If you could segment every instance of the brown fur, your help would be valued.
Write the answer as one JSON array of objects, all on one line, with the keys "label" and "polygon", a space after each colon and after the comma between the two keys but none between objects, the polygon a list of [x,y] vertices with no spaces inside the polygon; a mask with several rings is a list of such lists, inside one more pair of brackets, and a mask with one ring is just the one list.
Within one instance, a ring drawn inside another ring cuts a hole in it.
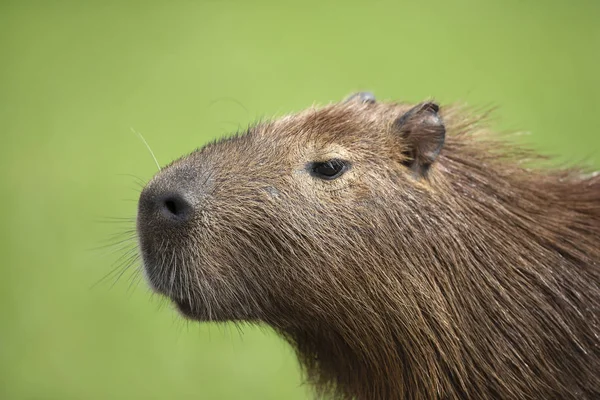
[{"label": "brown fur", "polygon": [[[140,207],[138,223],[142,253],[152,287],[173,299],[187,316],[196,320],[247,321],[269,324],[293,345],[318,396],[353,399],[600,399],[600,176],[586,176],[577,170],[531,169],[533,154],[495,139],[479,121],[454,108],[441,109],[447,132],[444,147],[425,177],[415,176],[406,166],[407,142],[393,131],[393,123],[412,106],[352,101],[304,111],[253,127],[246,133],[210,144],[160,171],[143,193],[182,187],[194,196],[194,220],[179,227],[156,229],[156,222]],[[352,161],[352,169],[334,181],[321,181],[306,173],[306,162],[327,160],[333,156]]]}]

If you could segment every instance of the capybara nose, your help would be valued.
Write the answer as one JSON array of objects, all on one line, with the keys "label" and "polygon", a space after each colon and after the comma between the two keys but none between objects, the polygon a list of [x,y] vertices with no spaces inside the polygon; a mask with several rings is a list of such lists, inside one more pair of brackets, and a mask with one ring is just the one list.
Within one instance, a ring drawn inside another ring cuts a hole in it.
[{"label": "capybara nose", "polygon": [[174,228],[182,224],[191,220],[193,216],[193,205],[184,192],[176,190],[166,190],[155,187],[148,187],[142,191],[139,203],[138,223],[142,229],[150,229],[156,232],[160,232],[160,229],[165,229]]},{"label": "capybara nose", "polygon": [[167,221],[182,222],[189,220],[192,215],[192,205],[186,200],[182,194],[175,192],[171,192],[158,196],[155,200],[157,209],[161,217]]}]

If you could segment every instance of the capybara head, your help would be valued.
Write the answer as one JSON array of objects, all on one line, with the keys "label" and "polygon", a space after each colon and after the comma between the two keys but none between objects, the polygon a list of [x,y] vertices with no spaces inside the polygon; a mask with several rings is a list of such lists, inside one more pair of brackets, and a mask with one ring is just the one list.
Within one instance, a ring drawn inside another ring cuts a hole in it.
[{"label": "capybara head", "polygon": [[600,388],[600,178],[575,171],[530,169],[531,154],[490,137],[480,121],[454,108],[442,108],[430,100],[416,105],[376,102],[372,95],[362,92],[341,103],[308,110],[257,125],[230,138],[213,142],[163,168],[145,187],[139,199],[138,232],[146,276],[154,290],[170,298],[187,318],[203,321],[247,321],[268,324],[292,344],[318,394],[360,399],[511,398],[598,398]]}]

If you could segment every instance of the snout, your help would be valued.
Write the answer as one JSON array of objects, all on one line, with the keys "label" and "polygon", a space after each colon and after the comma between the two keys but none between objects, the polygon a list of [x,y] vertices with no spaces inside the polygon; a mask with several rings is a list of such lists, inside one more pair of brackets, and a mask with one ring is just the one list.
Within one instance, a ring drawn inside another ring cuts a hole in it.
[{"label": "snout", "polygon": [[141,192],[138,205],[137,231],[146,278],[154,289],[165,294],[170,295],[174,287],[181,286],[185,280],[185,272],[182,266],[186,264],[185,255],[190,253],[188,248],[194,240],[192,236],[197,230],[194,226],[201,208],[204,179],[199,179],[200,174],[190,165],[179,163],[166,168],[159,172]]},{"label": "snout", "polygon": [[139,198],[138,211],[138,232],[142,237],[147,234],[158,236],[169,233],[173,234],[178,230],[186,229],[186,225],[190,223],[198,211],[200,201],[205,185],[199,185],[199,174],[195,167],[188,163],[180,162],[160,171],[154,178],[143,190]]},{"label": "snout", "polygon": [[191,220],[194,214],[193,201],[181,188],[155,188],[150,186],[144,189],[141,194],[139,202],[138,221],[138,227],[146,230],[145,226],[149,226],[149,229],[175,229],[179,226]]}]

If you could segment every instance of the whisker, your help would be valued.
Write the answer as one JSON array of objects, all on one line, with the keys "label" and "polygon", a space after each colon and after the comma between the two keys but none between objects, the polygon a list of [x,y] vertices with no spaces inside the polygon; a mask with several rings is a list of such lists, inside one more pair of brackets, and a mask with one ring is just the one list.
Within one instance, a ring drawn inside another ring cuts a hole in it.
[{"label": "whisker", "polygon": [[93,222],[98,223],[135,223],[136,219],[135,217],[101,217],[99,218],[94,220]]},{"label": "whisker", "polygon": [[129,256],[126,260],[121,272],[119,274],[114,281],[111,286],[112,289],[118,282],[121,278],[135,263],[135,262],[139,260],[139,255],[136,251],[135,253]]},{"label": "whisker", "polygon": [[131,257],[139,257],[139,254],[137,254],[137,247],[133,247],[128,250],[123,252],[119,258],[113,262],[113,268],[89,288],[92,289],[111,278],[121,269],[125,270],[130,267],[129,263],[135,261],[131,261]]},{"label": "whisker", "polygon": [[104,240],[103,244],[93,247],[89,248],[88,251],[92,251],[94,252],[114,248],[113,251],[110,251],[106,254],[113,254],[125,248],[127,244],[132,245],[130,246],[135,247],[137,243],[136,232],[131,230],[131,232],[127,232],[127,236],[123,237],[118,237],[123,235],[123,233],[114,236],[114,237]]},{"label": "whisker", "polygon": [[129,280],[130,280],[130,282],[127,289],[127,293],[132,293],[134,288],[138,286],[141,280],[142,272],[138,265],[138,268],[135,268],[135,269]]},{"label": "whisker", "polygon": [[145,184],[145,180],[135,175],[131,174],[117,174],[117,176],[121,176],[133,178],[134,179],[134,183],[140,187],[138,188],[143,188]]},{"label": "whisker", "polygon": [[150,153],[157,167],[158,171],[162,170],[161,169],[160,165],[155,156],[154,153],[145,139],[141,133],[136,131],[132,126],[131,128],[130,128],[133,133],[138,135],[139,137],[143,142]]}]

